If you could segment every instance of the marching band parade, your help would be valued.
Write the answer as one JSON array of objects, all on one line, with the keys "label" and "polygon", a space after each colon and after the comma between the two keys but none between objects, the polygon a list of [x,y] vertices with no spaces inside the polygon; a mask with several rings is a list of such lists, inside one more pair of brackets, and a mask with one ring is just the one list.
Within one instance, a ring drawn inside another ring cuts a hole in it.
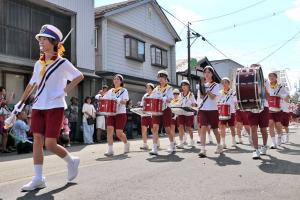
[{"label": "marching band parade", "polygon": [[[198,153],[190,152],[202,161],[208,157],[208,144],[213,140],[210,134],[212,132],[216,143],[214,154],[219,157],[230,148],[238,149],[237,147],[247,143],[242,139],[243,133],[248,139],[253,151],[245,155],[254,160],[261,159],[261,155],[270,155],[281,146],[291,142],[289,128],[291,123],[299,123],[300,113],[300,97],[298,102],[292,102],[291,96],[285,86],[280,83],[277,73],[272,71],[267,74],[263,74],[262,65],[255,63],[248,67],[239,68],[235,71],[236,75],[234,80],[228,77],[215,78],[217,73],[213,66],[207,65],[200,69],[201,75],[194,91],[191,80],[186,79],[180,80],[178,85],[171,84],[169,71],[162,69],[157,70],[156,81],[144,83],[145,93],[138,104],[128,110],[139,117],[141,125],[140,129],[141,135],[139,151],[150,157],[159,157],[165,148],[169,157],[187,148],[199,149]],[[32,109],[30,129],[33,134],[33,166],[34,176],[29,182],[22,186],[21,190],[26,192],[47,187],[44,175],[44,147],[48,150],[66,162],[67,176],[67,182],[71,182],[78,176],[81,158],[73,155],[62,145],[58,143],[61,133],[61,128],[64,123],[64,111],[67,107],[66,95],[84,79],[83,74],[67,59],[63,57],[64,49],[63,45],[69,34],[64,37],[60,29],[50,24],[44,24],[35,37],[40,49],[40,58],[35,62],[33,74],[19,101],[9,113],[8,118],[0,120],[1,126],[8,132],[14,125],[24,110],[25,104],[35,90]],[[103,152],[95,152],[107,158],[115,157],[114,146],[114,136],[121,141],[124,155],[129,154],[134,148],[130,143],[125,131],[128,120],[127,109],[130,99],[130,92],[126,88],[126,76],[121,73],[113,73],[112,78],[112,88],[105,84],[95,97],[96,110],[91,103],[91,98],[87,98],[82,110],[83,116],[84,144],[93,144],[93,130],[97,128],[97,140],[101,139],[101,135],[106,129],[107,137],[107,150]],[[160,144],[160,129],[164,129],[168,140],[168,145]],[[152,141],[148,140],[150,132],[152,136]],[[5,99],[1,99],[1,103],[5,104]]]},{"label": "marching band parade", "polygon": [[[277,74],[272,72],[268,74],[268,80],[263,77],[260,65],[254,64],[247,68],[238,70],[237,85],[243,81],[247,81],[253,87],[257,87],[252,82],[242,77],[258,75],[262,76],[259,90],[255,90],[255,96],[249,96],[250,90],[246,90],[241,86],[236,93],[234,89],[235,84],[227,77],[222,78],[221,83],[217,83],[214,77],[215,70],[210,66],[206,66],[203,70],[204,81],[199,83],[205,90],[201,94],[199,86],[197,91],[191,91],[189,80],[182,80],[179,89],[174,89],[169,83],[168,71],[162,70],[158,71],[157,76],[158,86],[148,82],[145,86],[146,93],[141,100],[140,108],[131,108],[133,112],[141,116],[141,127],[143,143],[140,150],[148,150],[147,135],[149,127],[153,135],[152,149],[148,154],[158,156],[159,142],[158,130],[161,123],[167,134],[170,143],[167,150],[171,154],[176,152],[176,148],[183,149],[186,143],[185,132],[187,132],[190,138],[189,146],[195,146],[193,129],[199,130],[200,148],[199,158],[206,157],[206,131],[213,130],[217,143],[216,154],[220,154],[228,147],[225,141],[226,129],[229,128],[233,147],[237,144],[243,144],[241,137],[241,129],[244,128],[249,136],[249,140],[253,147],[252,159],[258,159],[262,155],[266,155],[267,149],[268,129],[272,143],[270,149],[275,149],[283,143],[289,142],[289,133],[288,128],[290,120],[300,117],[291,108],[289,95],[284,86],[277,82]],[[60,53],[62,34],[59,29],[52,25],[44,25],[36,36],[41,49],[41,58],[37,61],[32,78],[24,93],[12,112],[11,117],[5,121],[5,126],[10,127],[14,122],[14,116],[24,108],[24,103],[34,89],[37,88],[33,106],[31,127],[34,137],[33,149],[34,167],[35,175],[31,181],[22,187],[23,192],[45,187],[45,177],[43,177],[43,158],[42,149],[44,144],[48,150],[56,154],[67,162],[68,170],[68,181],[72,181],[77,176],[80,159],[71,155],[61,146],[56,143],[62,121],[63,111],[66,106],[65,99],[65,94],[83,79],[83,75],[67,60]],[[129,95],[124,83],[124,78],[120,73],[113,76],[113,88],[96,96],[99,106],[96,112],[105,119],[107,130],[107,139],[108,147],[105,156],[113,156],[113,135],[115,130],[117,136],[124,144],[124,153],[130,153],[130,145],[123,131],[127,122],[126,104],[129,99]],[[93,111],[88,112],[86,107],[86,123],[89,124],[89,120],[93,120]],[[262,147],[258,149],[258,125],[262,136]],[[179,144],[175,143],[175,130],[177,126],[179,131]],[[197,102],[193,92],[200,94]],[[198,126],[193,122],[196,117]],[[238,141],[236,141],[236,132],[238,136]],[[58,84],[50,84],[54,81]],[[71,81],[68,85],[67,80]]]}]

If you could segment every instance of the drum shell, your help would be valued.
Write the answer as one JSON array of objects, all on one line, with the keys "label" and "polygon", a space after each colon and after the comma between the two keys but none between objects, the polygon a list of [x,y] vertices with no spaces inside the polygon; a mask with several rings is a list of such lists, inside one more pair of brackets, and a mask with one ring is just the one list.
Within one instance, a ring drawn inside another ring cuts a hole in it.
[{"label": "drum shell", "polygon": [[280,106],[281,98],[278,96],[269,96],[268,98],[269,110],[272,112],[279,112],[281,111]]},{"label": "drum shell", "polygon": [[263,74],[261,67],[247,67],[245,68],[240,68],[237,70],[236,81],[236,91],[239,108],[243,111],[247,111],[262,110],[264,107],[265,90]]},{"label": "drum shell", "polygon": [[149,113],[155,116],[156,115],[161,115],[163,114],[163,110],[162,109],[163,103],[162,99],[152,98],[144,98],[143,107],[143,111],[147,113]]},{"label": "drum shell", "polygon": [[98,104],[99,105],[98,108],[98,112],[103,115],[112,116],[116,115],[117,106],[117,102],[115,100],[107,99],[99,99]]},{"label": "drum shell", "polygon": [[230,104],[218,104],[219,120],[229,120],[231,117]]}]

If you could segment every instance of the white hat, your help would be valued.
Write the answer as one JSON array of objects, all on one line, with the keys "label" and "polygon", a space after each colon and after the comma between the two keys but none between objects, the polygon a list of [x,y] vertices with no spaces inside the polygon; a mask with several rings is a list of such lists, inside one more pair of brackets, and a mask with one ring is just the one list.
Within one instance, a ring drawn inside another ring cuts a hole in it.
[{"label": "white hat", "polygon": [[147,83],[146,86],[149,86],[153,88],[154,90],[154,86],[155,87],[153,83]]},{"label": "white hat", "polygon": [[229,82],[231,82],[229,78],[227,77],[225,77],[221,79],[223,80],[221,81],[226,80]]},{"label": "white hat", "polygon": [[181,82],[181,86],[183,83],[190,85],[190,82],[187,80],[182,80]]},{"label": "white hat", "polygon": [[121,81],[122,83],[124,79],[122,75],[121,74],[117,74],[113,77],[118,77]]},{"label": "white hat", "polygon": [[52,25],[46,24],[47,25],[43,25],[40,31],[40,33],[38,33],[35,37],[38,41],[39,37],[46,37],[55,39],[55,40],[60,42],[62,40],[63,36],[60,30],[56,27]]},{"label": "white hat", "polygon": [[174,89],[173,92],[173,93],[180,94],[180,91],[178,89]]},{"label": "white hat", "polygon": [[204,66],[203,72],[207,69],[209,68],[213,71],[215,71],[213,67],[209,65],[208,64],[205,68]]},{"label": "white hat", "polygon": [[158,71],[157,75],[163,74],[167,76],[168,78],[168,72],[165,70],[162,70]]}]

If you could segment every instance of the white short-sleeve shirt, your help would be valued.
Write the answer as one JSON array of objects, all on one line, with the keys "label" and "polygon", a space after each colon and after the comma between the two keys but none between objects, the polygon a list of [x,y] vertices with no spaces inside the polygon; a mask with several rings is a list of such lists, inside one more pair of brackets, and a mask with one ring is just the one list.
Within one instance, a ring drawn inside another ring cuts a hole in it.
[{"label": "white short-sleeve shirt", "polygon": [[40,72],[42,68],[42,65],[38,60],[35,64],[33,74],[31,79],[29,83],[30,85],[37,84],[38,88],[35,95],[35,99],[33,105],[33,109],[38,109],[42,110],[62,107],[66,109],[67,105],[65,100],[65,96],[68,95],[63,91],[67,84],[67,81],[71,81],[83,74],[80,71],[74,67],[72,63],[65,58],[58,57],[53,63],[47,66],[45,75],[42,77],[40,76]]},{"label": "white short-sleeve shirt", "polygon": [[144,99],[151,96],[150,95],[150,94],[147,93],[145,94],[144,95],[142,98],[140,105],[141,106],[143,107],[144,105]]},{"label": "white short-sleeve shirt", "polygon": [[223,91],[223,90],[220,91],[219,102],[217,103],[226,103],[230,104],[230,109],[231,113],[235,113],[236,111],[235,106],[237,102],[237,98],[235,93],[231,88],[227,93],[226,95]]},{"label": "white short-sleeve shirt", "polygon": [[170,103],[165,102],[167,101],[171,101],[172,100],[174,96],[173,95],[173,89],[172,87],[168,85],[165,90],[161,91],[160,90],[160,86],[157,86],[153,91],[151,95],[151,97],[156,98],[162,98],[164,100],[164,104],[163,109],[168,108],[166,107],[170,107]]},{"label": "white short-sleeve shirt", "polygon": [[[117,99],[118,102],[122,101],[120,100],[124,100],[128,101],[129,100],[129,96],[128,92],[126,88],[122,88],[119,90],[115,92],[114,93],[114,88],[111,89],[105,94],[103,98],[108,99]],[[118,103],[117,106],[117,114],[126,113],[126,105],[124,104]]]},{"label": "white short-sleeve shirt", "polygon": [[213,99],[207,96],[207,98],[204,102],[204,98],[202,104],[199,109],[202,110],[218,110],[217,104],[218,100],[218,98],[220,94],[219,84],[215,83],[213,84],[209,83],[205,83],[205,86],[206,94],[209,90],[213,94],[217,96]]}]

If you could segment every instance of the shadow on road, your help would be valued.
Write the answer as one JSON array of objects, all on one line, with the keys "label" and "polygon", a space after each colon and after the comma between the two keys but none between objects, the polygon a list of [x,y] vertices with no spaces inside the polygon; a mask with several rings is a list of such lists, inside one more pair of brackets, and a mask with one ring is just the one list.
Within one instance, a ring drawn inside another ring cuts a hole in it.
[{"label": "shadow on road", "polygon": [[43,194],[39,195],[36,194],[40,191],[39,190],[35,190],[30,192],[28,192],[22,197],[18,197],[17,200],[31,200],[35,199],[44,200],[53,200],[54,198],[54,196],[53,195],[67,189],[68,188],[72,186],[77,185],[77,183],[67,183],[65,186],[58,188]]},{"label": "shadow on road", "polygon": [[130,158],[127,154],[122,154],[114,156],[99,158],[97,158],[96,161],[107,161],[118,160],[122,160]]},{"label": "shadow on road", "polygon": [[283,149],[279,149],[277,150],[279,153],[291,155],[300,155],[300,150],[291,149],[286,147],[282,145],[280,147]]},{"label": "shadow on road", "polygon": [[224,149],[224,152],[229,153],[252,153],[253,151],[241,148],[238,146],[236,146],[236,147],[228,149]]},{"label": "shadow on road", "polygon": [[179,151],[177,152],[184,153],[197,153],[197,155],[200,151],[200,149],[197,149],[197,148],[193,146],[194,147],[189,148],[185,148],[181,150],[183,151]]},{"label": "shadow on road", "polygon": [[150,162],[159,162],[157,163],[164,162],[180,162],[185,158],[182,158],[175,154],[171,154],[167,155],[159,155],[145,159]]},{"label": "shadow on road", "polygon": [[242,162],[238,161],[226,156],[223,152],[222,154],[221,154],[217,157],[207,157],[207,159],[214,160],[218,166],[236,165],[240,165],[241,163]]},{"label": "shadow on road", "polygon": [[[11,152],[13,153],[4,154],[0,154],[0,162],[12,161],[24,159],[31,158],[33,157],[32,153],[24,154],[18,154],[15,152]],[[76,152],[80,151],[86,147],[86,145],[75,145],[71,147],[68,147],[67,149],[68,151],[72,153],[72,152]],[[44,152],[44,156],[54,155],[52,153],[46,150]]]},{"label": "shadow on road", "polygon": [[270,155],[266,155],[271,159],[265,160],[267,159],[262,159],[262,162],[260,166],[259,164],[259,169],[263,171],[263,172],[275,174],[285,174],[300,175],[300,163],[295,163],[290,161],[284,160],[282,160]]}]

